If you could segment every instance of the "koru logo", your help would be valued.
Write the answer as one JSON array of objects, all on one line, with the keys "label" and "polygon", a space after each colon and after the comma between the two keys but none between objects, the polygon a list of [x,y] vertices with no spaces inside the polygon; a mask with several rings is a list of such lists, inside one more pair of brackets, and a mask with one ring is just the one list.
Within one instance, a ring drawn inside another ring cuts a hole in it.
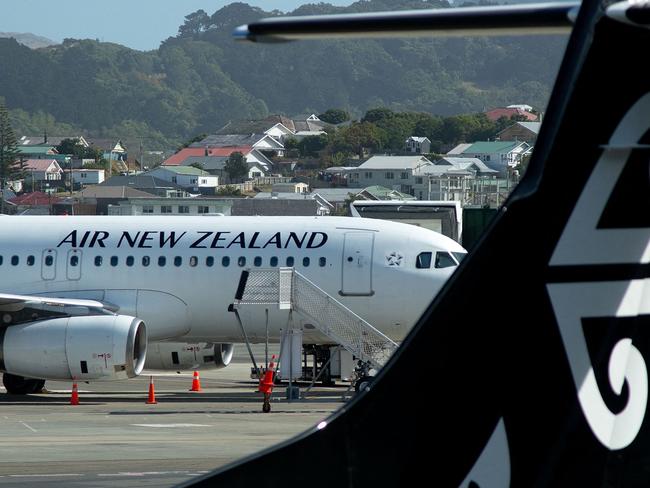
[{"label": "koru logo", "polygon": [[[648,378],[645,357],[632,341],[633,332],[650,320],[650,295],[643,288],[648,288],[647,279],[639,278],[638,266],[650,263],[650,228],[644,223],[624,226],[604,226],[603,219],[621,177],[633,165],[645,175],[644,192],[648,191],[650,152],[634,152],[643,147],[640,141],[650,129],[650,93],[640,98],[628,111],[617,126],[587,182],[568,221],[550,261],[551,270],[564,268],[569,277],[560,283],[547,283],[547,289],[567,354],[580,405],[589,426],[598,440],[610,450],[624,449],[634,441],[643,424],[648,400]],[[609,353],[605,370],[594,370],[589,347],[606,348]],[[573,270],[589,269],[589,278],[572,277]],[[608,277],[602,281],[597,281],[605,269]],[[625,207],[621,206],[617,209],[621,214]],[[626,212],[635,212],[631,207]]]},{"label": "koru logo", "polygon": [[402,264],[403,259],[403,255],[396,251],[394,251],[386,255],[386,262],[388,266],[401,266]]}]

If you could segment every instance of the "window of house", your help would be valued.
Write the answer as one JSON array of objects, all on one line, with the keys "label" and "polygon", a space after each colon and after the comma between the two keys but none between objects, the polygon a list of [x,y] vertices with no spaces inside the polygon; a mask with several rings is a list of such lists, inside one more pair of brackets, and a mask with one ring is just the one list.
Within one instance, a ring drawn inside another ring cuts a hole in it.
[{"label": "window of house", "polygon": [[230,264],[230,258],[228,256],[224,256],[222,259],[222,266],[224,267],[228,267]]},{"label": "window of house", "polygon": [[394,173],[392,172],[386,172],[385,175],[385,179],[394,179]]},{"label": "window of house", "polygon": [[365,172],[365,178],[368,179],[372,179],[372,177],[373,173],[371,172]]},{"label": "window of house", "polygon": [[181,214],[189,214],[189,206],[183,205],[179,205],[178,208],[178,213]]},{"label": "window of house", "polygon": [[151,205],[143,205],[142,209],[142,213],[145,214],[153,214],[154,212],[154,207]]},{"label": "window of house", "polygon": [[132,267],[134,264],[135,260],[133,256],[128,256],[126,259],[126,264],[128,267]]},{"label": "window of house", "polygon": [[408,179],[409,177],[409,173],[407,172],[401,172],[400,177],[402,179]]},{"label": "window of house", "polygon": [[415,183],[418,184],[423,184],[423,178],[421,177],[416,177],[415,179]]},{"label": "window of house", "polygon": [[207,206],[198,206],[198,213],[201,214],[205,214],[209,213],[209,207]]},{"label": "window of house", "polygon": [[164,214],[171,214],[172,212],[172,206],[170,205],[161,205],[161,213]]}]

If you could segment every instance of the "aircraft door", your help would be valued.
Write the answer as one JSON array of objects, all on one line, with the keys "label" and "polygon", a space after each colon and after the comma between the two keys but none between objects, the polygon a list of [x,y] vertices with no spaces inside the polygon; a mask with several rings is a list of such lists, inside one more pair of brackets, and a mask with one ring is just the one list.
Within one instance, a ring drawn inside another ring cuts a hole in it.
[{"label": "aircraft door", "polygon": [[67,280],[79,280],[81,277],[82,251],[77,249],[73,249],[68,252],[67,261]]},{"label": "aircraft door", "polygon": [[374,294],[372,287],[372,257],[374,237],[374,232],[347,232],[344,237],[344,247],[342,259],[342,284],[340,294],[351,296],[369,296]]},{"label": "aircraft door", "polygon": [[43,280],[54,280],[56,277],[56,266],[57,264],[56,259],[57,255],[56,251],[51,249],[46,249],[42,254],[41,271]]}]

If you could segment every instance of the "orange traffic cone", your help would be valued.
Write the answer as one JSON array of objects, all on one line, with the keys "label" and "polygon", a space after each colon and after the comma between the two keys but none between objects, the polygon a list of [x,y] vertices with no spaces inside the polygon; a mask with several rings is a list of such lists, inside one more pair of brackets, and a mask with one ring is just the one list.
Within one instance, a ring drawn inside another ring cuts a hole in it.
[{"label": "orange traffic cone", "polygon": [[202,391],[201,388],[200,382],[199,375],[198,371],[195,370],[193,376],[193,380],[191,389],[189,391],[199,392]]},{"label": "orange traffic cone", "polygon": [[148,399],[145,404],[156,404],[157,402],[155,398],[154,384],[153,380],[153,376],[150,376],[149,390],[148,393]]},{"label": "orange traffic cone", "polygon": [[72,405],[79,405],[80,403],[79,401],[78,388],[76,380],[73,383],[72,389],[72,393],[70,401],[71,406]]}]

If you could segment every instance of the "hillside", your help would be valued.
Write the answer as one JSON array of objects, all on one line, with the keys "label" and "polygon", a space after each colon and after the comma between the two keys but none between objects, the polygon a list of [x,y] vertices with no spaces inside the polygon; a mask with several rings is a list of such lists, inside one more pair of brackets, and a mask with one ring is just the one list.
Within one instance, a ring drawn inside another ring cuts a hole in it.
[{"label": "hillside", "polygon": [[[396,110],[422,111],[443,115],[471,112],[506,103],[527,103],[540,108],[545,106],[565,42],[565,37],[538,37],[337,41],[313,41],[274,45],[253,45],[236,43],[230,38],[234,27],[259,18],[278,14],[236,2],[209,15],[201,10],[187,16],[177,36],[165,40],[157,51],[139,52],[116,44],[67,39],[61,44],[32,51],[11,39],[0,39],[0,57],[5,61],[0,74],[0,95],[11,110],[16,132],[54,133],[63,130],[81,130],[94,136],[144,138],[148,147],[165,147],[203,132],[213,132],[230,120],[261,117],[271,113],[320,113],[329,108],[344,108],[358,117],[371,107],[386,106]],[[358,2],[347,8],[322,4],[301,6],[292,15],[326,13],[448,6],[445,2],[368,0]]]},{"label": "hillside", "polygon": [[15,38],[19,43],[28,47],[32,49],[36,49],[53,45],[57,44],[56,42],[50,39],[40,36],[29,33],[4,32],[0,32],[0,38]]}]

